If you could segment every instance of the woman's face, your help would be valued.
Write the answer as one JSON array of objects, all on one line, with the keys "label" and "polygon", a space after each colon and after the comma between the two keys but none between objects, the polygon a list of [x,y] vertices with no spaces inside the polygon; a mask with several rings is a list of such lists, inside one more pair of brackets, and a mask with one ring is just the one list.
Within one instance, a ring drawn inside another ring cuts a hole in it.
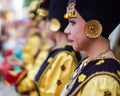
[{"label": "woman's face", "polygon": [[81,17],[77,11],[75,12],[77,12],[77,16],[74,18],[69,18],[69,23],[65,30],[65,32],[68,36],[69,42],[73,44],[72,45],[74,49],[74,50],[79,51],[84,51],[87,46],[86,46],[88,43],[89,38],[87,37],[86,36],[84,32],[84,27],[86,23],[86,21]]}]

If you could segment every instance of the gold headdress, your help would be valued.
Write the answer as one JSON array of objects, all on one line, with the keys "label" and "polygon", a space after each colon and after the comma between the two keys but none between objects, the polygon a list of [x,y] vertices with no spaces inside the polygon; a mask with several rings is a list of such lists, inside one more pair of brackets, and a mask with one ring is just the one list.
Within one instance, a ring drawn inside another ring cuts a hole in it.
[{"label": "gold headdress", "polygon": [[71,1],[73,2],[70,2],[67,8],[66,18],[67,17],[68,18],[72,18],[76,17],[75,6],[75,0]]},{"label": "gold headdress", "polygon": [[43,17],[47,17],[48,15],[48,10],[49,2],[46,0],[41,0],[38,7],[37,12],[38,16]]}]

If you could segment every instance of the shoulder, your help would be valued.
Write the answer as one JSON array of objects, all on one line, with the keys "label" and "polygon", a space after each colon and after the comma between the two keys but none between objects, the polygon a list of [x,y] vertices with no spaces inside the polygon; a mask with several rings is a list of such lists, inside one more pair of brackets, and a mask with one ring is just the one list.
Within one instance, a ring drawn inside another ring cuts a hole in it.
[{"label": "shoulder", "polygon": [[118,69],[120,72],[120,64],[117,60],[110,58],[106,58],[104,59],[100,59],[92,61],[84,68],[86,69],[91,68],[89,71],[92,73],[90,74],[94,73],[99,72],[111,72],[117,74]]},{"label": "shoulder", "polygon": [[[81,92],[82,95],[83,93],[83,96],[88,96],[87,94],[89,94],[89,96],[90,96],[94,96],[91,94],[98,94],[98,96],[107,96],[108,93],[109,95],[110,96],[119,96],[116,94],[119,94],[120,88],[120,84],[115,80],[116,79],[112,77],[107,75],[99,75],[101,76],[97,76],[93,77],[90,81],[89,79],[89,83],[88,81]],[[95,91],[91,91],[92,88],[93,90],[93,87]],[[84,95],[85,94],[87,95]]]},{"label": "shoulder", "polygon": [[85,73],[88,77],[92,77],[100,75],[104,75],[105,74],[113,77],[117,79],[118,81],[120,77],[120,63],[114,59],[110,58],[105,58],[107,59],[101,59],[93,61],[92,61],[85,67],[83,71],[85,71],[82,73]]},{"label": "shoulder", "polygon": [[68,57],[68,55],[73,57],[74,58],[78,61],[81,59],[81,56],[79,52],[74,51],[71,45],[65,45],[58,48],[55,48],[51,51],[52,55],[52,57],[57,57],[55,56],[59,57],[57,56],[63,56],[63,54],[66,54],[64,57],[67,55]]},{"label": "shoulder", "polygon": [[61,51],[57,53],[54,57],[52,56],[48,58],[48,61],[49,63],[55,61],[60,61],[58,60],[62,61],[66,61],[66,59],[69,63],[69,61],[73,61],[74,59],[78,64],[78,62],[75,57],[73,53],[71,52],[65,51]]}]

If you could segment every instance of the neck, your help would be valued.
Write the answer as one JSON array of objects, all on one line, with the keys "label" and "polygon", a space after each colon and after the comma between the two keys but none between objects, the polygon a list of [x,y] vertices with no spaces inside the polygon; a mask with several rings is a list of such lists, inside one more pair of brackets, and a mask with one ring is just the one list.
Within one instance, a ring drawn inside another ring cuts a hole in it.
[{"label": "neck", "polygon": [[48,38],[45,39],[45,40],[50,47],[51,48],[55,46],[55,42],[52,40]]},{"label": "neck", "polygon": [[91,47],[86,50],[88,51],[86,51],[88,55],[89,59],[96,58],[100,56],[101,55],[106,54],[109,50],[110,52],[110,47],[109,40],[106,39],[102,37],[98,37],[100,38],[93,40],[95,41],[91,43]]}]

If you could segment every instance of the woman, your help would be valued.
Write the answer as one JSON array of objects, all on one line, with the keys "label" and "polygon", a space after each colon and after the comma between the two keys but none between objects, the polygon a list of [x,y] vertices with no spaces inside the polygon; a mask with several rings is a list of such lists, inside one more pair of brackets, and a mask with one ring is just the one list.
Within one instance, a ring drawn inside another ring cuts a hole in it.
[{"label": "woman", "polygon": [[[52,42],[51,45],[53,44],[54,46],[50,52],[47,58],[39,69],[39,70],[35,78],[35,82],[36,86],[39,96],[60,96],[60,94],[61,90],[66,82],[70,76],[72,72],[73,72],[77,65],[79,60],[81,59],[79,52],[75,52],[70,44],[68,44],[68,41],[67,36],[68,35],[64,34],[64,28],[67,26],[68,22],[64,17],[65,11],[65,9],[67,5],[67,1],[63,0],[51,0],[49,7],[48,22],[47,20],[46,28],[47,36],[51,41]],[[37,95],[32,95],[35,96]]]},{"label": "woman", "polygon": [[65,33],[68,34],[68,38],[71,43],[75,51],[84,51],[87,53],[88,57],[82,60],[79,64],[79,65],[74,72],[66,84],[61,93],[61,96],[120,96],[120,63],[116,58],[113,52],[110,48],[109,40],[107,39],[109,35],[113,30],[120,22],[120,15],[118,9],[120,9],[119,5],[120,1],[118,0],[69,0],[69,3],[67,9],[67,15],[69,19],[69,23],[65,30]]}]

